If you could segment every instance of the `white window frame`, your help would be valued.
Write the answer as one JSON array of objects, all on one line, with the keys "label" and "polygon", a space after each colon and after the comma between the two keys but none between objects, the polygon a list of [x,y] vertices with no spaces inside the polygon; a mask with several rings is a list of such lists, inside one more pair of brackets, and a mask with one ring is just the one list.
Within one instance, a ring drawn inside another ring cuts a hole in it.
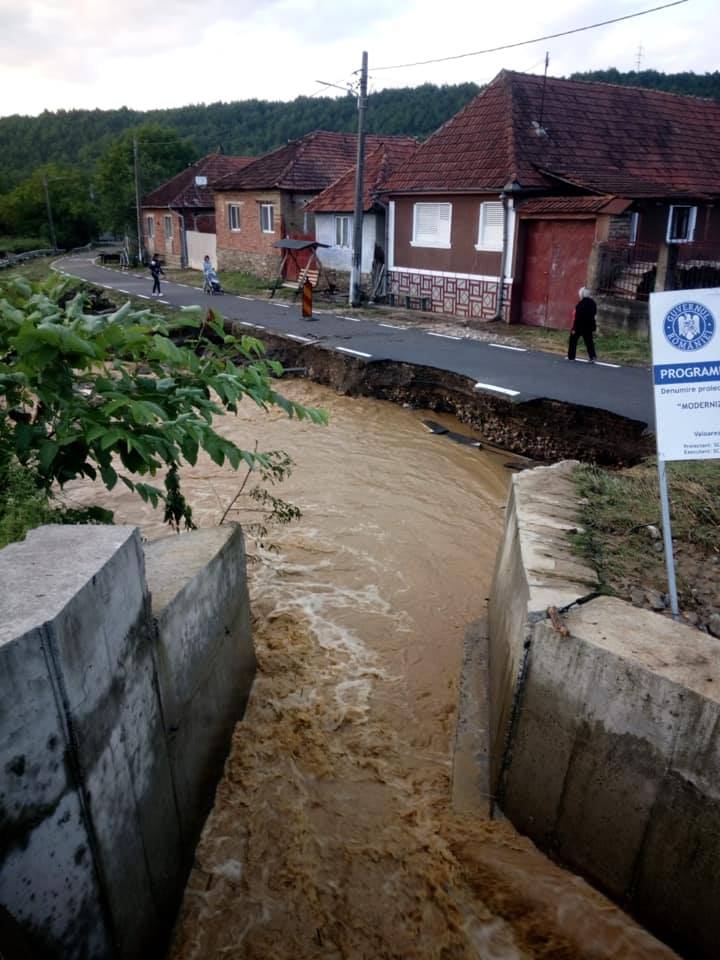
[{"label": "white window frame", "polygon": [[[274,203],[268,202],[262,202],[260,205],[260,222],[261,232],[266,233],[275,233],[274,222],[274,211],[275,207]],[[265,228],[265,214],[269,209],[269,228]]]},{"label": "white window frame", "polygon": [[[475,247],[476,251],[501,252],[503,247],[502,230],[502,201],[493,201],[480,203],[479,221],[478,226],[478,239]],[[501,224],[499,240],[494,243],[490,243],[484,240],[483,236],[487,223],[489,208],[499,208],[501,215]]]},{"label": "white window frame", "polygon": [[154,239],[155,233],[155,222],[153,216],[146,216],[146,225],[147,235],[149,239]]},{"label": "white window frame", "polygon": [[241,223],[241,204],[237,203],[227,203],[227,219],[228,229],[232,232],[240,232],[242,228]]},{"label": "white window frame", "polygon": [[[334,221],[335,246],[341,248],[349,248],[351,245],[351,217],[348,215],[335,215]],[[338,230],[340,230],[340,241],[338,241]],[[342,242],[343,234],[345,235],[345,243]]]},{"label": "white window frame", "polygon": [[636,245],[639,229],[640,213],[636,211],[630,213],[629,236],[629,245]]},{"label": "white window frame", "polygon": [[[413,219],[412,238],[409,244],[413,247],[451,249],[452,223],[452,203],[446,202],[418,202],[413,205]],[[417,226],[419,207],[433,207],[438,208],[445,207],[448,209],[447,230],[447,239],[442,238],[434,242],[428,241],[427,239],[417,240]]]},{"label": "white window frame", "polygon": [[[679,204],[669,206],[666,236],[666,243],[688,243],[693,241],[695,230],[697,215],[697,207],[687,204]],[[689,210],[688,227],[688,236],[681,238],[675,238],[671,237],[674,211],[678,209],[685,209]]]},{"label": "white window frame", "polygon": [[172,215],[164,215],[163,219],[164,223],[164,236],[166,241],[168,240],[172,241],[173,237],[173,232]]}]

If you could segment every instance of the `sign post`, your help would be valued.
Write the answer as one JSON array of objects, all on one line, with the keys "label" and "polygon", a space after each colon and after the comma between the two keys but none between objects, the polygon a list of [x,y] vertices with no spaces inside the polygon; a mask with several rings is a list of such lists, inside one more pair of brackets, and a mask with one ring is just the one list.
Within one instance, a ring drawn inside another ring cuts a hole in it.
[{"label": "sign post", "polygon": [[717,331],[720,318],[720,288],[709,289],[670,291],[650,294],[650,319],[657,455],[666,564],[673,617],[679,616],[675,575],[666,469],[666,462],[720,458],[720,336]]}]

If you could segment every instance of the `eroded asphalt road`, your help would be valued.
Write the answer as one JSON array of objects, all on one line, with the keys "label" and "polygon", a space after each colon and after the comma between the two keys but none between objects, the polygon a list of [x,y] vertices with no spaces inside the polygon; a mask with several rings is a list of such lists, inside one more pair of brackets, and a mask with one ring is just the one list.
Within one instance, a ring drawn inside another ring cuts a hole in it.
[{"label": "eroded asphalt road", "polygon": [[302,319],[300,304],[237,295],[209,296],[201,288],[180,283],[163,281],[161,298],[151,298],[152,281],[148,272],[130,271],[124,273],[96,264],[91,254],[85,253],[59,259],[56,263],[57,270],[119,292],[172,306],[198,305],[212,308],[227,318],[248,326],[364,359],[367,363],[388,360],[441,369],[475,379],[478,390],[519,403],[535,398],[544,398],[601,409],[654,426],[651,374],[648,369],[599,362],[593,365],[581,360],[571,363],[559,355],[496,343],[468,339],[377,320],[354,318],[349,314],[320,314],[311,320]]}]

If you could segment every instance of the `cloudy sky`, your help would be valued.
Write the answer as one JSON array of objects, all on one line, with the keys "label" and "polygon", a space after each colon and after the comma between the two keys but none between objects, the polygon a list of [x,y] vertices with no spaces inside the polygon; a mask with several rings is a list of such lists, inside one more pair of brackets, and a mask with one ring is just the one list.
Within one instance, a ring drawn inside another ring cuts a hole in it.
[{"label": "cloudy sky", "polygon": [[606,68],[635,69],[640,46],[642,67],[667,71],[693,70],[700,73],[717,69],[716,45],[719,0],[695,0],[619,24],[492,54],[408,68],[395,65],[451,56],[563,31],[657,6],[667,0],[555,0],[551,5],[533,0],[441,0],[174,0],[163,4],[137,0],[0,0],[0,115],[36,114],[44,110],[125,106],[143,109],[252,98],[286,100],[333,90],[317,86],[316,79],[343,85],[353,81],[363,49],[369,52],[371,90],[424,83],[486,82],[502,68],[541,73],[545,50],[550,52],[550,74],[560,76],[576,70]]}]

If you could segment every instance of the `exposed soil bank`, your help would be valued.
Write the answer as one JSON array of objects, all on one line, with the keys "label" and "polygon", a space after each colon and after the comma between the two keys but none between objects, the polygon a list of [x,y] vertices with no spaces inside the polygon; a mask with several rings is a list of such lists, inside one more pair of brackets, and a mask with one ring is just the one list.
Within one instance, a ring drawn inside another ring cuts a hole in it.
[{"label": "exposed soil bank", "polygon": [[[654,443],[644,424],[602,410],[543,399],[514,403],[505,399],[476,391],[473,379],[434,368],[390,361],[367,362],[311,344],[300,344],[261,330],[252,333],[266,344],[269,355],[287,367],[306,369],[308,378],[350,396],[367,396],[451,414],[470,426],[491,444],[536,460],[551,462],[562,459],[576,459],[608,466],[630,465],[653,452]],[[247,334],[250,328],[233,323],[233,333]]]}]

